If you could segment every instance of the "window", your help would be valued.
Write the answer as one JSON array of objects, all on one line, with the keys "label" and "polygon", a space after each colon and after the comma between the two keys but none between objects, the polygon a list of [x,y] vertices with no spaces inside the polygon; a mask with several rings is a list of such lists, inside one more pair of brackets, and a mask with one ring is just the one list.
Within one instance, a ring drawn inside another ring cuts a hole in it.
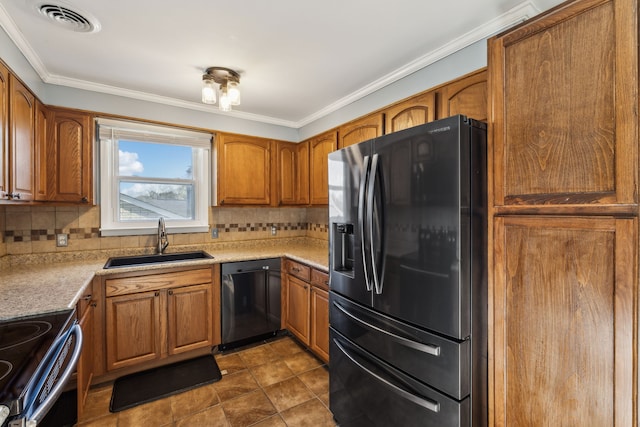
[{"label": "window", "polygon": [[212,134],[132,122],[100,119],[97,121],[100,147],[100,180],[101,236],[150,234],[156,232],[159,217],[164,217],[169,232],[208,232],[208,212],[210,188],[210,157]]}]

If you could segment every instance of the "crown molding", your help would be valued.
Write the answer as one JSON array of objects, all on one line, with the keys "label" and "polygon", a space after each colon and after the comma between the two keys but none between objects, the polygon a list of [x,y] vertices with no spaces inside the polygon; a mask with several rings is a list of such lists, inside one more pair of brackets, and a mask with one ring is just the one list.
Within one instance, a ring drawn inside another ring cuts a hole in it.
[{"label": "crown molding", "polygon": [[111,86],[84,80],[69,78],[50,73],[2,5],[0,3],[0,24],[44,83],[91,91],[194,110],[229,116],[237,118],[298,129],[342,108],[362,98],[474,43],[487,38],[540,13],[539,9],[532,0],[527,0],[502,14],[487,23],[476,28],[440,47],[399,68],[377,80],[346,96],[297,122],[233,110],[229,112],[221,112],[214,107],[194,102]]}]

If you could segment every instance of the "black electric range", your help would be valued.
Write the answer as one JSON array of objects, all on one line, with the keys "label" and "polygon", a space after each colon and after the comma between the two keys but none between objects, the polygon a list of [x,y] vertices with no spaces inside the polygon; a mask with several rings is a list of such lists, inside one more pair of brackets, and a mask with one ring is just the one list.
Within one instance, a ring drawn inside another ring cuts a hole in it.
[{"label": "black electric range", "polygon": [[63,311],[5,321],[0,321],[0,426],[17,426],[24,425],[34,417],[40,420],[55,401],[70,373],[75,367],[82,343],[81,331],[75,320],[75,310]]}]

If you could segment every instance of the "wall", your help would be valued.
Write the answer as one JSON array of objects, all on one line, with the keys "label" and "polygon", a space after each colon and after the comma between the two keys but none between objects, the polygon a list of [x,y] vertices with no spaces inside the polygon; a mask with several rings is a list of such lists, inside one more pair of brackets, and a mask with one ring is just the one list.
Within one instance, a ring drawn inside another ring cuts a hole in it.
[{"label": "wall", "polygon": [[[0,233],[3,238],[0,248],[0,257],[7,255],[32,254],[52,252],[64,252],[137,248],[155,248],[157,241],[156,235],[112,237],[99,237],[100,217],[100,210],[98,206],[41,206],[7,205],[0,207]],[[219,229],[219,236],[216,240],[208,233],[169,234],[169,240],[171,245],[205,244],[222,242],[277,238],[300,237],[309,237],[328,240],[328,211],[326,207],[310,208],[249,208],[211,207],[209,217],[211,226]],[[60,233],[68,234],[68,247],[56,247],[55,235]],[[278,227],[276,236],[271,235],[271,225]]]}]

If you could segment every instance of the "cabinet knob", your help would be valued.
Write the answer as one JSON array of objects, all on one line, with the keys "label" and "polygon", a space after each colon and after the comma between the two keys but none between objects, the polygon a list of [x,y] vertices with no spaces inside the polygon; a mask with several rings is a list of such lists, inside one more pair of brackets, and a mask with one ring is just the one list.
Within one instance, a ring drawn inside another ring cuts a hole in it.
[{"label": "cabinet knob", "polygon": [[9,198],[11,198],[15,199],[20,200],[21,196],[20,197],[20,193],[10,193],[8,194]]},{"label": "cabinet knob", "polygon": [[89,294],[87,295],[82,298],[83,300],[87,301],[91,300],[92,296],[93,295]]},{"label": "cabinet knob", "polygon": [[157,290],[154,295],[156,296],[154,297],[158,297],[160,294],[159,290],[158,292]]},{"label": "cabinet knob", "polygon": [[84,203],[88,203],[88,197],[84,196],[83,198],[82,196],[81,202]]},{"label": "cabinet knob", "polygon": [[220,202],[220,205],[224,205],[224,200],[223,198]]},{"label": "cabinet knob", "polygon": [[168,293],[169,295],[173,295],[173,291],[171,290],[169,290]]}]

